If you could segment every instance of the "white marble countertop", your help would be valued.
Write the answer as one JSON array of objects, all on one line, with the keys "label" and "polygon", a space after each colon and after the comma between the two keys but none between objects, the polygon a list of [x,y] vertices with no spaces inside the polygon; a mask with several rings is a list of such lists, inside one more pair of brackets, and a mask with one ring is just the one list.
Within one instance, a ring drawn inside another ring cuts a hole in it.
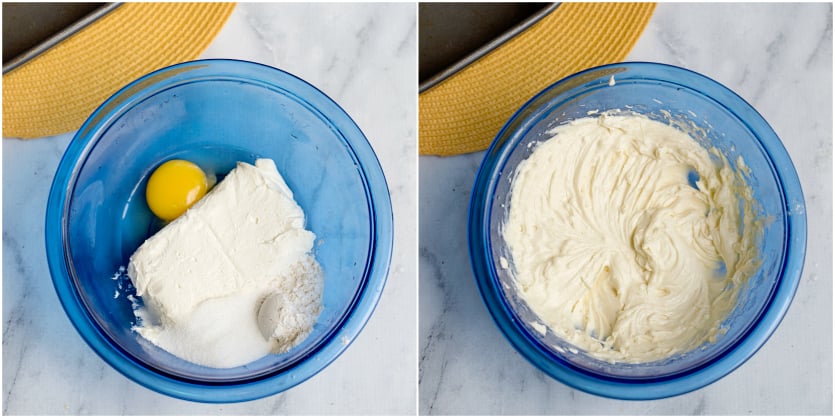
[{"label": "white marble countertop", "polygon": [[419,412],[423,414],[526,414],[559,415],[729,414],[738,415],[805,414],[832,415],[832,4],[661,4],[628,60],[664,62],[692,69],[725,84],[751,103],[766,118],[783,141],[797,169],[805,195],[808,221],[808,250],[802,280],[793,303],[779,329],[752,359],[722,380],[687,395],[656,401],[630,402],[596,397],[566,386],[540,372],[513,349],[495,326],[480,298],[469,264],[466,237],[467,209],[471,188],[484,152],[449,158],[421,157],[419,162],[420,180],[419,243],[420,326]]},{"label": "white marble countertop", "polygon": [[416,6],[412,4],[279,4],[238,4],[226,25],[202,57],[245,59],[278,67],[301,77],[329,95],[351,115],[369,139],[382,164],[391,192],[395,221],[395,248],[387,284],[375,313],[355,342],[330,366],[306,382],[283,393],[259,400],[235,404],[199,404],[166,397],[130,381],[102,361],[80,338],[62,310],[51,282],[44,249],[44,216],[48,192],[58,162],[73,134],[26,141],[3,139],[3,414],[120,414],[211,415],[217,414],[318,415],[343,414],[414,414],[416,403],[416,257],[416,129]]}]

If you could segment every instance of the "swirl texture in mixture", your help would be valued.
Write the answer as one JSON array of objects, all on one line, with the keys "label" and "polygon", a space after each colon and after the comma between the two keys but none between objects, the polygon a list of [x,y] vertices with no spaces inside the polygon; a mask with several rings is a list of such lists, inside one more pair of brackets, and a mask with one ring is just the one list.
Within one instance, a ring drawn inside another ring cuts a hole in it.
[{"label": "swirl texture in mixture", "polygon": [[[637,115],[614,116],[605,115],[580,119],[554,129],[552,138],[542,143],[518,167],[513,180],[508,214],[502,233],[510,251],[517,290],[529,306],[555,334],[598,358],[610,361],[637,362],[654,361],[689,350],[720,335],[720,324],[734,308],[738,290],[757,266],[757,254],[754,236],[758,228],[752,212],[751,190],[717,150],[708,151],[686,134],[668,125]],[[736,162],[744,172],[744,161]]]}]

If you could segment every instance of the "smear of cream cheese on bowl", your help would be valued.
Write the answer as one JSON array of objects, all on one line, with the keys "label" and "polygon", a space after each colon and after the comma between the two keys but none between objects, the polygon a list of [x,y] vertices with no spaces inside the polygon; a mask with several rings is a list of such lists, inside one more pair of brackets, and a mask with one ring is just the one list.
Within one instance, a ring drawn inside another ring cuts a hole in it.
[{"label": "smear of cream cheese on bowl", "polygon": [[643,363],[664,359],[715,341],[723,333],[721,325],[735,307],[739,291],[760,264],[756,238],[763,222],[755,216],[752,192],[744,179],[745,164],[739,157],[736,172],[718,149],[705,149],[685,131],[636,113],[601,112],[555,127],[517,167],[512,180],[507,215],[501,229],[510,257],[500,264],[514,276],[516,294],[540,320],[530,325],[541,335],[545,326],[556,336],[596,358],[610,362]]}]

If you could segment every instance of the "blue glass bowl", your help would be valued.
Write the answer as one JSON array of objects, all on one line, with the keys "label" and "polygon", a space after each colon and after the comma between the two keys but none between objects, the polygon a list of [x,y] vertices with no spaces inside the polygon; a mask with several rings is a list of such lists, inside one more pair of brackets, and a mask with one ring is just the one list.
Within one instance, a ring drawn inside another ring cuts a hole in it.
[{"label": "blue glass bowl", "polygon": [[[805,206],[800,184],[793,165],[780,140],[767,123],[749,104],[727,88],[704,76],[678,67],[652,63],[620,63],[590,69],[568,77],[550,86],[522,106],[503,127],[488,150],[476,178],[470,205],[468,234],[472,266],[481,295],[495,322],[512,345],[528,360],[547,374],[571,386],[593,394],[622,399],[656,399],[685,393],[712,383],[737,368],[761,347],[777,327],[787,310],[796,291],[804,261],[806,242]],[[502,269],[496,264],[500,257],[512,260],[500,231],[510,205],[510,185],[516,166],[530,155],[534,148],[527,145],[549,138],[547,131],[558,125],[587,116],[592,111],[635,112],[663,122],[671,119],[687,124],[691,122],[706,132],[704,138],[696,138],[703,146],[718,148],[736,168],[737,157],[741,155],[751,171],[748,181],[760,206],[759,215],[769,219],[759,243],[762,265],[741,291],[736,308],[722,325],[728,332],[713,344],[707,344],[687,353],[656,362],[635,364],[606,362],[596,359],[561,339],[548,330],[544,336],[529,324],[537,322],[537,317],[516,293],[511,269]]]},{"label": "blue glass bowl", "polygon": [[[46,216],[46,249],[53,282],[65,311],[82,337],[106,362],[131,379],[151,389],[178,398],[207,402],[229,402],[249,400],[281,392],[306,380],[327,366],[353,341],[368,320],[383,290],[392,252],[392,207],[383,172],[369,143],[351,118],[330,98],[301,79],[271,67],[243,61],[207,60],[179,64],[151,73],[123,88],[99,107],[80,128],[62,158],[50,192]],[[239,368],[217,369],[190,364],[149,343],[130,329],[134,319],[123,278],[115,280],[114,275],[138,246],[159,227],[146,205],[144,191],[150,172],[161,163],[174,157],[189,160],[222,177],[240,161],[252,162],[261,157],[273,159],[307,217],[307,228],[316,234],[315,255],[324,270],[323,310],[309,338],[285,354],[268,356]]]}]

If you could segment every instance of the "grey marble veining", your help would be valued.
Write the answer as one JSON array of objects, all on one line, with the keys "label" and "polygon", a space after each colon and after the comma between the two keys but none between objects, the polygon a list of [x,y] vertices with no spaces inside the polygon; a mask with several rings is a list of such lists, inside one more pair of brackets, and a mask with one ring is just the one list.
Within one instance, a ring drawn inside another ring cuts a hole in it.
[{"label": "grey marble veining", "polygon": [[416,297],[416,181],[416,5],[410,4],[252,4],[241,3],[202,57],[247,59],[281,68],[315,85],[342,106],[368,137],[383,167],[391,194],[395,221],[395,247],[386,287],[372,318],[356,340],[336,361],[311,379],[283,393],[255,401],[236,404],[199,404],[170,398],[147,389],[122,376],[99,358],[80,338],[65,315],[52,286],[44,249],[44,218],[48,191],[61,156],[72,134],[26,141],[3,139],[3,414],[133,414],[196,415],[245,414],[249,415],[414,414],[416,402]]},{"label": "grey marble veining", "polygon": [[420,302],[419,325],[419,413],[424,414],[532,414],[555,415],[587,414],[760,415],[783,414],[832,414],[832,4],[661,4],[627,60],[664,62],[692,69],[725,84],[749,102],[763,115],[781,138],[798,171],[805,196],[809,234],[806,262],[796,298],[778,330],[754,357],[730,375],[707,387],[682,396],[656,401],[632,402],[606,399],[575,390],[545,375],[519,355],[502,336],[481,300],[470,269],[466,235],[467,208],[470,192],[483,152],[449,158],[420,157],[419,266]]}]

